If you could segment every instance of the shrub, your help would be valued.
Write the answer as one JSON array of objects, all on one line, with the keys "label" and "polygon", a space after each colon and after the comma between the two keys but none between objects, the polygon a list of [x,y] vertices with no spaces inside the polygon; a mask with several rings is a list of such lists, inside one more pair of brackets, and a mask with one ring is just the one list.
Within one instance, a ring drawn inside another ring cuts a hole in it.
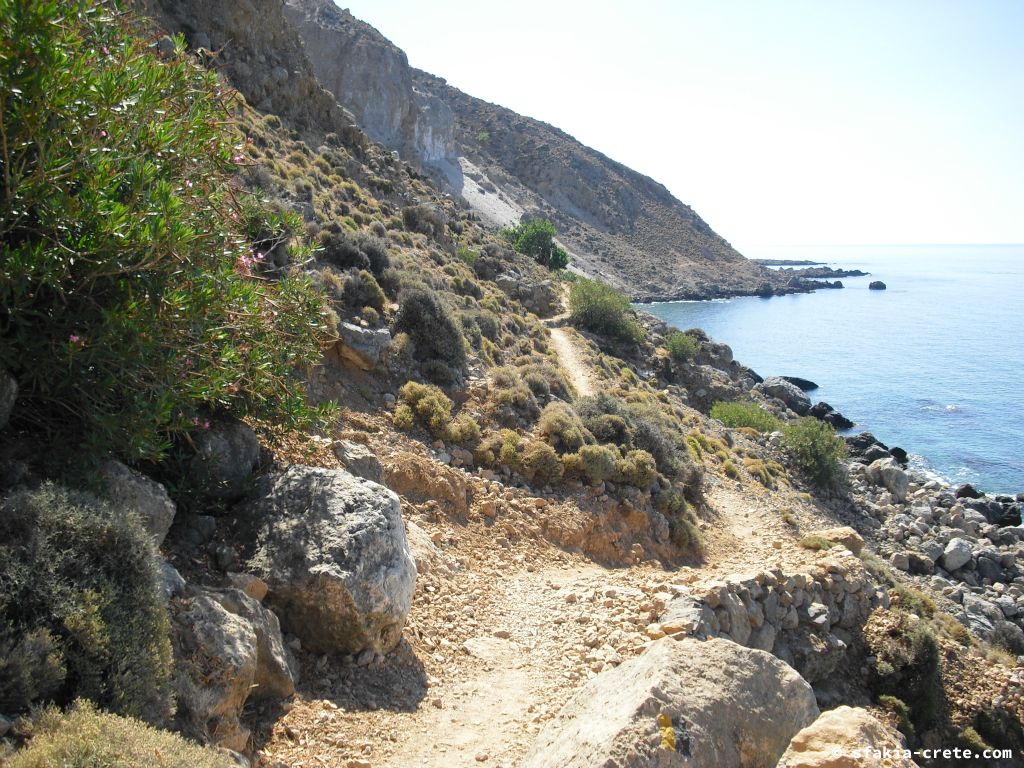
[{"label": "shrub", "polygon": [[675,329],[671,329],[666,336],[666,346],[673,360],[679,363],[687,362],[693,359],[698,351],[699,345],[697,341],[691,336]]},{"label": "shrub", "polygon": [[494,385],[489,395],[491,415],[498,421],[509,426],[517,426],[522,422],[532,422],[539,416],[540,409],[533,394],[523,379],[514,368],[506,367],[495,370],[492,375]]},{"label": "shrub", "polygon": [[450,366],[461,368],[465,365],[466,357],[462,335],[456,321],[434,292],[424,286],[414,286],[403,291],[400,297],[400,306],[394,324],[394,332],[406,332],[413,342],[415,359],[419,361],[440,360]]},{"label": "shrub", "polygon": [[402,208],[402,216],[404,225],[407,230],[428,235],[435,240],[440,240],[444,238],[446,224],[444,214],[437,207],[425,204]]},{"label": "shrub", "polygon": [[714,403],[710,411],[710,416],[722,422],[726,427],[735,428],[751,428],[763,433],[776,431],[782,428],[782,422],[777,418],[753,402],[733,402],[719,401]]},{"label": "shrub", "polygon": [[819,535],[812,534],[804,537],[798,541],[798,545],[803,548],[814,551],[822,551],[827,550],[835,546],[835,542],[832,541]]},{"label": "shrub", "polygon": [[637,344],[643,339],[643,330],[633,315],[628,298],[607,284],[597,281],[581,278],[572,284],[570,291],[570,315],[574,324],[589,331],[626,343]]},{"label": "shrub", "polygon": [[579,417],[571,407],[565,403],[556,401],[547,405],[541,414],[538,426],[538,433],[559,453],[570,453],[578,451],[585,443],[593,439],[588,433]]},{"label": "shrub", "polygon": [[399,390],[399,398],[407,404],[420,422],[436,437],[442,438],[446,436],[453,405],[452,401],[436,386],[409,381]]},{"label": "shrub", "polygon": [[84,493],[74,493],[48,483],[35,491],[19,491],[0,502],[0,650],[0,711],[11,714],[48,701],[66,703],[77,697],[89,698],[104,708],[157,723],[169,715],[171,662],[168,619],[161,591],[152,542],[137,520]]},{"label": "shrub", "polygon": [[383,312],[386,301],[386,296],[374,277],[369,271],[364,269],[356,271],[352,271],[345,277],[342,295],[344,303],[354,308],[370,307],[379,312]]},{"label": "shrub", "polygon": [[528,444],[522,455],[521,462],[521,470],[524,476],[532,483],[540,485],[548,485],[561,478],[563,471],[562,461],[551,446],[541,440],[534,440]]},{"label": "shrub", "polygon": [[647,451],[635,449],[628,452],[617,464],[618,478],[623,482],[643,490],[651,487],[658,477],[657,467],[653,457]]},{"label": "shrub", "polygon": [[727,458],[724,458],[722,467],[723,471],[726,476],[732,479],[739,479],[739,471],[733,462]]},{"label": "shrub", "polygon": [[406,404],[401,404],[396,408],[392,417],[393,423],[395,427],[404,431],[411,429],[415,422],[415,414],[410,406]]},{"label": "shrub", "polygon": [[472,416],[467,413],[460,413],[452,422],[448,427],[446,438],[459,445],[468,446],[474,445],[480,441],[481,437],[481,429],[477,421]]},{"label": "shrub", "polygon": [[576,461],[570,460],[567,470],[571,467],[591,485],[597,485],[607,480],[613,479],[618,472],[619,452],[609,445],[583,445],[575,455]]},{"label": "shrub", "polygon": [[796,466],[802,471],[808,474],[818,486],[827,487],[834,483],[838,474],[839,462],[846,454],[845,442],[837,436],[832,426],[812,417],[805,417],[784,426],[782,445]]},{"label": "shrub", "polygon": [[568,253],[553,240],[556,234],[555,226],[547,219],[531,219],[516,226],[502,230],[501,235],[516,251],[532,258],[542,265],[554,270],[564,269],[569,263]]},{"label": "shrub", "polygon": [[49,443],[94,456],[111,450],[131,459],[159,459],[177,438],[191,431],[202,412],[213,407],[298,421],[312,419],[293,368],[319,362],[324,304],[305,278],[290,277],[277,282],[251,279],[260,262],[242,230],[237,191],[228,189],[231,171],[243,160],[232,151],[222,115],[231,110],[215,73],[202,70],[184,56],[172,54],[162,61],[113,4],[87,0],[81,3],[5,3],[0,8],[4,53],[0,61],[4,145],[0,242],[0,365],[13,373],[21,389],[14,420],[46,435]]},{"label": "shrub", "polygon": [[149,766],[158,765],[162,768],[232,768],[238,764],[224,753],[190,743],[178,735],[148,726],[137,720],[100,712],[86,701],[80,701],[65,714],[53,708],[44,711],[33,723],[33,737],[27,746],[6,761],[7,768],[96,768],[100,766]]},{"label": "shrub", "polygon": [[659,471],[667,475],[674,474],[678,467],[678,463],[675,446],[658,425],[651,421],[634,416],[633,437],[633,444],[651,454],[655,461]]},{"label": "shrub", "polygon": [[875,657],[870,681],[872,689],[880,694],[897,696],[909,705],[911,720],[917,732],[923,732],[933,727],[941,713],[944,696],[942,685],[940,648],[928,622],[903,611],[895,611],[897,623],[881,633],[868,633],[869,651]]}]

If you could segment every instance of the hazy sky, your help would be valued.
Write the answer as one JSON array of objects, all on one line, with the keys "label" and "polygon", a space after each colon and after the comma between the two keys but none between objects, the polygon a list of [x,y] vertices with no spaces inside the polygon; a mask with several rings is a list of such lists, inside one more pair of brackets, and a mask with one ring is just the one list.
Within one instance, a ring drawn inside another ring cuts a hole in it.
[{"label": "hazy sky", "polygon": [[609,156],[659,180],[742,252],[763,246],[804,244],[1024,242],[1024,0],[664,0],[487,3],[480,0],[339,0],[407,52],[411,64],[442,77],[468,93],[554,125]]}]

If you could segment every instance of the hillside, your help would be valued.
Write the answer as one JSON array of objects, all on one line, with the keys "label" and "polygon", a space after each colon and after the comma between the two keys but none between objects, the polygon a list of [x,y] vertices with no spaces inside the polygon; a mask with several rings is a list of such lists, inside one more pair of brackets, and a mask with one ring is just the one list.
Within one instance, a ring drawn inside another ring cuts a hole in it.
[{"label": "hillside", "polygon": [[554,220],[563,243],[573,255],[575,268],[617,286],[638,301],[742,295],[789,290],[781,277],[747,260],[662,185],[585,146],[557,128],[462,93],[443,80],[409,66],[406,55],[372,27],[326,0],[287,0],[286,13],[300,33],[318,79],[356,116],[356,121],[372,139],[400,152],[403,158],[431,170],[448,189],[464,198],[491,226],[504,226],[525,214]]},{"label": "hillside", "polygon": [[[796,385],[757,375],[697,328],[683,332],[639,311],[608,284],[551,271],[517,250],[415,166],[369,138],[324,87],[280,0],[165,0],[137,24],[96,0],[74,15],[53,6],[0,16],[16,82],[3,113],[3,132],[21,154],[4,165],[6,235],[0,250],[0,724],[0,763],[6,768],[157,764],[171,768],[406,768],[646,766],[820,767],[831,750],[900,749],[891,766],[913,766],[902,750],[939,745],[960,749],[1024,749],[1024,532],[1019,499],[948,487],[900,465],[907,455],[864,434],[843,441]],[[399,133],[416,141],[415,120]],[[984,763],[1017,766],[1016,756]]]}]

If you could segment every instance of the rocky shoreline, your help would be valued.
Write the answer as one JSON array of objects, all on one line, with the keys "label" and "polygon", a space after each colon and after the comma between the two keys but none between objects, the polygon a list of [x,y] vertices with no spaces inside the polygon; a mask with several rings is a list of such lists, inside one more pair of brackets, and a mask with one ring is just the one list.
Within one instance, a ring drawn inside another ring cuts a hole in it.
[{"label": "rocky shoreline", "polygon": [[[689,290],[664,292],[648,291],[633,296],[632,301],[637,304],[646,304],[679,301],[706,301],[745,297],[759,297],[764,298],[813,292],[820,289],[841,289],[845,287],[839,278],[850,277],[862,277],[871,274],[862,271],[820,266],[812,266],[798,269],[787,269],[771,270],[776,274],[781,275],[786,280],[765,280],[754,289],[745,290],[723,287],[713,283]],[[764,265],[763,261],[753,260],[757,263]]]}]

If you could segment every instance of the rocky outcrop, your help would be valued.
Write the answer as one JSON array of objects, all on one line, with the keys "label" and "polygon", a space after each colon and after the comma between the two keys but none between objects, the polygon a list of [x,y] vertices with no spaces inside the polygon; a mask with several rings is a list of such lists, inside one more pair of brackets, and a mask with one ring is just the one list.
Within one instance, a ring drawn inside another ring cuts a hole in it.
[{"label": "rocky outcrop", "polygon": [[332,349],[339,361],[349,363],[363,370],[371,370],[380,364],[385,358],[386,353],[392,341],[390,332],[386,329],[374,329],[364,328],[348,322],[341,322],[338,327],[339,338]]},{"label": "rocky outcrop", "polygon": [[254,470],[259,458],[259,444],[255,434],[249,426],[239,420],[214,420],[208,428],[197,432],[194,438],[197,453],[190,466],[190,476],[207,494],[225,500],[239,499],[247,490]]},{"label": "rocky outcrop", "polygon": [[764,379],[764,381],[757,385],[757,389],[766,395],[780,400],[788,408],[800,416],[806,415],[811,410],[811,401],[800,388],[783,378],[776,376],[771,376]]},{"label": "rocky outcrop", "polygon": [[824,713],[813,723],[802,730],[795,736],[778,763],[777,768],[917,768],[900,735],[862,708],[854,708],[844,705]]},{"label": "rocky outcrop", "polygon": [[258,523],[256,550],[249,569],[265,580],[269,588],[267,600],[289,632],[300,638],[304,648],[321,653],[387,653],[398,643],[410,607],[417,570],[407,544],[398,497],[388,489],[343,471],[294,465],[284,473],[270,479],[268,493],[248,506],[246,513]]},{"label": "rocky outcrop", "polygon": [[170,32],[182,32],[191,47],[209,52],[209,61],[225,73],[234,87],[258,110],[275,114],[300,128],[339,133],[353,144],[366,139],[353,126],[353,119],[318,82],[298,35],[285,19],[283,0],[136,0],[136,4],[163,24]]},{"label": "rocky outcrop", "polygon": [[898,502],[906,501],[909,479],[906,473],[893,458],[884,458],[873,461],[867,469],[867,476],[874,484],[886,488]]},{"label": "rocky outcrop", "polygon": [[870,290],[887,290],[887,285],[882,281],[872,281],[868,286]]},{"label": "rocky outcrop", "polygon": [[371,139],[399,153],[408,163],[432,165],[455,156],[454,137],[454,119],[450,108],[442,99],[417,89],[406,55],[371,26],[357,19],[328,0],[286,0],[285,15],[301,36],[319,81],[353,114],[357,123]]},{"label": "rocky outcrop", "polygon": [[99,473],[107,495],[114,504],[137,515],[152,538],[156,547],[161,545],[173,522],[176,510],[175,504],[169,497],[165,488],[158,483],[131,469],[117,460],[109,460],[102,465]]},{"label": "rocky outcrop", "polygon": [[676,642],[665,638],[653,644],[645,653],[595,677],[577,693],[544,729],[522,764],[522,768],[586,768],[601,765],[635,768],[686,766],[691,768],[729,766],[744,768],[774,765],[794,735],[819,715],[812,690],[792,669],[769,654],[720,640]]},{"label": "rocky outcrop", "polygon": [[842,430],[851,429],[855,424],[827,403],[822,401],[813,405],[807,415],[812,416],[829,424],[838,430]]},{"label": "rocky outcrop", "polygon": [[383,468],[378,458],[366,445],[346,440],[337,440],[332,445],[332,451],[347,471],[356,476],[377,483],[383,483]]}]

